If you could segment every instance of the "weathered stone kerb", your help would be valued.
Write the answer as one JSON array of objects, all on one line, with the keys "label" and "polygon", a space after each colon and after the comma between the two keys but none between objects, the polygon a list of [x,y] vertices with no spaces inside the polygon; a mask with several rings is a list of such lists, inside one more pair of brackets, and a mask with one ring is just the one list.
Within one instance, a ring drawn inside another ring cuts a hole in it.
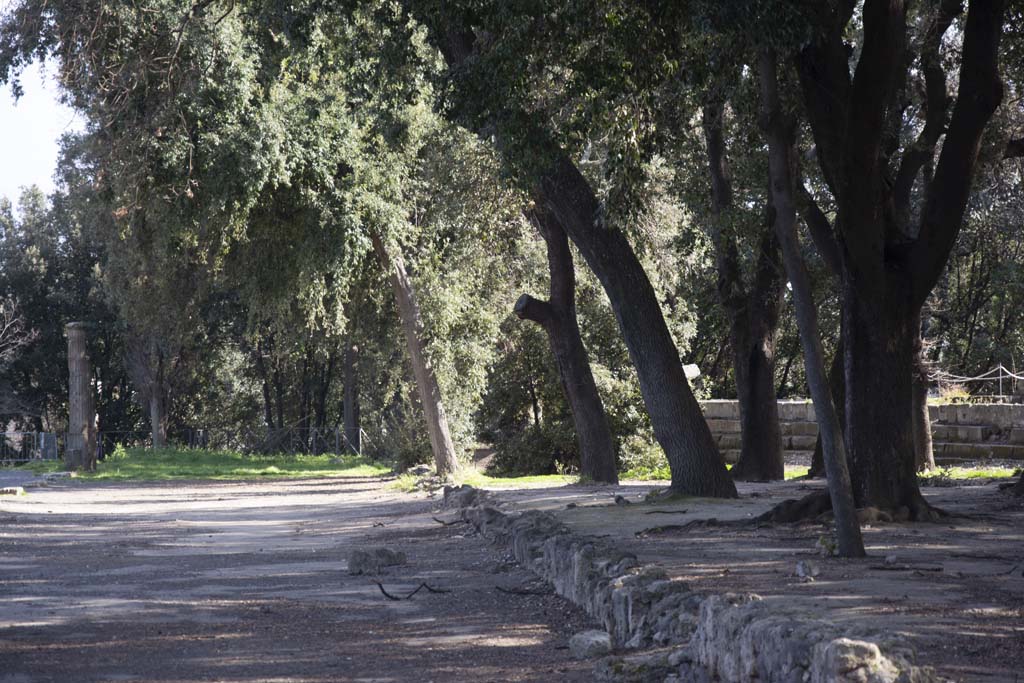
[{"label": "weathered stone kerb", "polygon": [[[556,592],[582,608],[605,628],[618,651],[671,645],[655,665],[646,661],[641,675],[632,674],[634,680],[810,682],[915,683],[938,680],[931,671],[913,665],[913,652],[902,643],[879,635],[847,631],[828,622],[820,613],[770,606],[757,595],[709,595],[692,591],[685,582],[669,579],[661,567],[641,563],[635,555],[620,550],[607,540],[574,533],[551,514],[537,511],[506,513],[499,509],[485,492],[465,487],[445,489],[445,505],[460,508],[461,517],[487,538],[507,548],[518,562],[552,584]],[[605,665],[602,670],[623,673],[629,668]]]}]

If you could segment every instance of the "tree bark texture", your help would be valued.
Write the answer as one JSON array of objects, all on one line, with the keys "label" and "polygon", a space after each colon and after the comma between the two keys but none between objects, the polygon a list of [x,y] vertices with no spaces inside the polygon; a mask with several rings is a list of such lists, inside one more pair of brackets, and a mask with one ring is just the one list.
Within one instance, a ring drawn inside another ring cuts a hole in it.
[{"label": "tree bark texture", "polygon": [[88,325],[84,323],[68,323],[65,328],[68,340],[69,400],[69,415],[68,432],[65,447],[65,468],[69,471],[83,470],[90,471],[95,469],[96,438],[95,423],[95,402],[93,394],[91,364],[88,351],[87,337]]},{"label": "tree bark texture", "polygon": [[[843,350],[842,331],[840,335],[829,371],[828,380],[833,404],[836,408],[841,427],[845,434],[845,355]],[[808,476],[814,478],[825,477],[825,470],[821,435],[819,434],[816,441],[811,465]]]},{"label": "tree bark texture", "polygon": [[806,374],[823,443],[825,464],[832,507],[835,519],[839,554],[845,557],[859,557],[865,555],[854,499],[838,415],[831,398],[809,276],[800,249],[797,230],[794,195],[795,122],[783,112],[778,92],[776,59],[773,49],[763,49],[759,57],[759,73],[764,127],[769,149],[770,188],[775,210],[775,230],[779,240],[792,289],[799,334],[804,352]]},{"label": "tree bark texture", "polygon": [[388,252],[379,235],[373,233],[372,240],[374,249],[383,268],[390,278],[406,339],[419,397],[424,413],[438,476],[444,477],[456,472],[457,460],[444,407],[439,384],[432,366],[426,354],[422,318],[412,283],[408,276],[401,254]]},{"label": "tree bark texture", "polygon": [[934,459],[932,434],[928,406],[929,369],[924,354],[920,314],[913,328],[916,332],[913,341],[913,368],[912,383],[913,427],[915,458],[915,467],[918,472],[930,471],[936,467]]},{"label": "tree bark texture", "polygon": [[702,113],[712,191],[712,233],[716,256],[718,296],[730,319],[730,341],[741,423],[741,454],[731,471],[733,480],[784,480],[784,463],[777,403],[774,384],[776,331],[782,306],[783,280],[777,241],[770,224],[766,226],[759,244],[755,280],[748,288],[743,280],[736,241],[729,233],[729,218],[734,203],[726,152],[724,129],[724,102],[719,100],[705,105]]},{"label": "tree bark texture", "polygon": [[618,484],[615,446],[602,402],[592,372],[588,356],[581,337],[575,306],[575,277],[572,256],[566,234],[554,218],[540,210],[534,210],[530,218],[546,242],[550,277],[548,301],[540,301],[524,293],[517,302],[514,311],[519,318],[535,321],[544,328],[558,369],[560,380],[572,413],[580,452],[582,477],[596,482]]}]

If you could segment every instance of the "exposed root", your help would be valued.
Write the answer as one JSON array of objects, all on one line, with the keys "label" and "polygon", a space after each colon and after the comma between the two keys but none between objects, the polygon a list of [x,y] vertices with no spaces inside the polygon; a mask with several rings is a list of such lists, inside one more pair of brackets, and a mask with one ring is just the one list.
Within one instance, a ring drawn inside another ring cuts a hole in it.
[{"label": "exposed root", "polygon": [[770,523],[793,523],[815,520],[824,513],[831,513],[831,500],[828,492],[814,492],[800,499],[790,499],[783,501],[768,511],[752,520],[755,524]]}]

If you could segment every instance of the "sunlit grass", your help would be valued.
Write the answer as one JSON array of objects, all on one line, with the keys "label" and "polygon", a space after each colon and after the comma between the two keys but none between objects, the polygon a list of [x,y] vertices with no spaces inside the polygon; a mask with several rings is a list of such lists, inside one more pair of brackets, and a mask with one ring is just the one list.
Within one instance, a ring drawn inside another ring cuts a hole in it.
[{"label": "sunlit grass", "polygon": [[[671,481],[671,473],[667,462],[663,467],[649,468],[636,468],[620,473],[620,479],[626,481]],[[786,465],[784,469],[785,480],[789,480],[805,476],[809,472],[809,467],[796,465]],[[731,470],[732,465],[726,465]]]},{"label": "sunlit grass", "polygon": [[233,451],[167,448],[157,449],[119,449],[99,463],[96,472],[79,474],[79,478],[88,480],[141,481],[184,479],[209,479],[213,480],[312,477],[364,477],[379,476],[389,472],[389,468],[357,456],[287,454],[267,455],[247,455]]}]

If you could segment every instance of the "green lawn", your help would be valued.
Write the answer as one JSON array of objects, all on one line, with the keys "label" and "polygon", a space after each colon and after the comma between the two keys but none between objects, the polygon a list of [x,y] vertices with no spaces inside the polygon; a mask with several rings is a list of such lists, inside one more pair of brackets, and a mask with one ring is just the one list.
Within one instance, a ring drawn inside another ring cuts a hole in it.
[{"label": "green lawn", "polygon": [[[99,463],[96,472],[78,474],[79,478],[88,480],[141,481],[184,479],[206,479],[217,480],[240,479],[255,479],[273,477],[321,477],[344,476],[368,477],[388,474],[390,468],[356,456],[314,455],[245,455],[237,452],[168,448],[155,451],[141,448],[119,449]],[[60,463],[35,463],[25,466],[39,473],[61,469]]]}]

